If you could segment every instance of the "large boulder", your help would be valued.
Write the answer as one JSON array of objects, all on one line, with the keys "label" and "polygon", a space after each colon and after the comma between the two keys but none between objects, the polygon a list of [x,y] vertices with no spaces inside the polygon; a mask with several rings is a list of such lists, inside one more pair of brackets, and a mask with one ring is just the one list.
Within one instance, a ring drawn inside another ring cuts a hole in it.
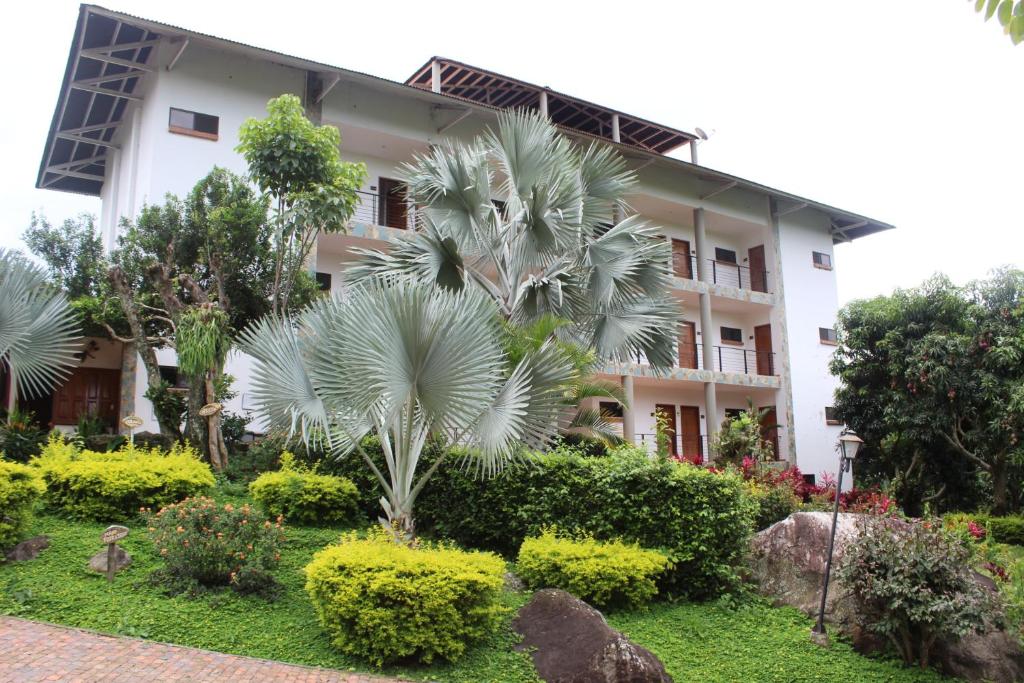
[{"label": "large boulder", "polygon": [[[106,573],[108,566],[108,549],[103,549],[90,558],[88,564],[88,568],[95,572]],[[118,545],[115,550],[115,572],[120,571],[130,565],[132,561],[130,554]]]},{"label": "large boulder", "polygon": [[4,553],[7,561],[16,562],[22,562],[31,560],[36,558],[41,551],[49,547],[50,539],[45,535],[41,535],[22,541]]},{"label": "large boulder", "polygon": [[523,637],[518,649],[531,649],[534,663],[541,678],[548,683],[671,683],[673,679],[669,676],[661,662],[648,650],[633,643],[619,632],[609,626],[600,612],[565,591],[554,589],[545,589],[537,592],[519,612],[513,623],[514,628]]},{"label": "large boulder", "polygon": [[[832,516],[824,512],[799,512],[754,535],[752,539],[752,576],[762,593],[780,604],[791,605],[814,619],[819,610]],[[943,673],[973,681],[990,681],[994,683],[1010,683],[1024,680],[1024,654],[1017,639],[1002,631],[969,636],[952,642],[936,642],[934,657]],[[855,647],[864,653],[885,646],[876,636],[859,629],[855,604],[849,591],[835,573],[849,543],[863,524],[878,523],[880,518],[841,512],[837,521],[833,568],[825,614],[828,622],[851,638]],[[990,590],[995,588],[989,579],[976,574],[976,579]]]}]

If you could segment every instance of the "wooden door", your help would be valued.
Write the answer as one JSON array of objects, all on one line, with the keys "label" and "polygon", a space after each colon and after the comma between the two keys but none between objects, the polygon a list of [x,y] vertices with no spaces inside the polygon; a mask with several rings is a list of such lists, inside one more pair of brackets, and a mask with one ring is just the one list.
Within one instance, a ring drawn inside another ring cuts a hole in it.
[{"label": "wooden door", "polygon": [[664,420],[666,425],[665,432],[669,440],[669,454],[674,457],[678,456],[677,437],[677,427],[675,406],[671,404],[656,404],[655,409],[656,416],[664,416]]},{"label": "wooden door", "polygon": [[693,279],[693,272],[690,245],[688,240],[672,239],[672,247],[673,269],[675,276],[680,278]]},{"label": "wooden door", "polygon": [[408,217],[407,188],[405,184],[397,180],[381,177],[379,181],[379,187],[380,197],[379,201],[378,220],[379,224],[392,228],[403,229],[408,228]]},{"label": "wooden door", "polygon": [[80,367],[74,371],[68,381],[54,392],[52,420],[54,424],[67,425],[75,425],[80,417],[91,414],[98,416],[113,427],[117,420],[120,389],[120,371],[114,369],[84,368]]},{"label": "wooden door", "polygon": [[763,415],[761,422],[761,438],[771,446],[773,455],[775,460],[779,460],[779,445],[778,424],[776,406],[764,406],[759,409]]},{"label": "wooden door", "polygon": [[750,277],[750,290],[761,292],[767,292],[767,276],[764,244],[750,248],[748,251],[748,258]]},{"label": "wooden door", "polygon": [[678,360],[680,368],[697,369],[698,365],[697,345],[696,340],[695,323],[691,321],[683,321],[680,326],[680,333],[678,343]]},{"label": "wooden door", "polygon": [[774,375],[775,373],[772,349],[772,342],[771,325],[768,324],[754,327],[756,364],[758,375]]},{"label": "wooden door", "polygon": [[700,409],[696,406],[680,406],[680,440],[682,451],[682,456],[687,460],[699,465],[703,460],[700,426]]}]

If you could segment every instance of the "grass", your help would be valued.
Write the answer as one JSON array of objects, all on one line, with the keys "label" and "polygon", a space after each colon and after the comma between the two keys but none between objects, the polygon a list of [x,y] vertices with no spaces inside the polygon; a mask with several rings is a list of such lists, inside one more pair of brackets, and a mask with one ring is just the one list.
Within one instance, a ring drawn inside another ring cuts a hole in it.
[{"label": "grass", "polygon": [[[243,655],[346,670],[367,671],[373,667],[334,651],[319,626],[303,588],[302,569],[315,551],[337,539],[340,530],[290,527],[277,574],[285,593],[274,603],[225,591],[194,598],[168,597],[146,579],[161,564],[139,524],[122,544],[134,561],[109,585],[102,576],[85,569],[88,558],[102,548],[98,538],[106,525],[73,521],[45,514],[37,516],[31,533],[50,535],[52,546],[31,563],[0,564],[0,613],[26,618]],[[864,658],[840,642],[825,650],[809,644],[810,621],[795,611],[755,603],[738,609],[712,604],[658,604],[647,611],[612,613],[608,621],[660,657],[677,682],[750,680],[800,682],[845,680],[906,682],[940,680],[936,674],[901,668],[897,662]],[[528,656],[512,650],[517,638],[508,626],[509,618],[497,634],[471,648],[456,664],[437,663],[428,667],[389,667],[382,673],[419,680],[462,682],[533,682],[538,680]],[[504,595],[510,614],[527,600],[525,593]],[[224,491],[218,498],[240,503],[238,491]]]}]

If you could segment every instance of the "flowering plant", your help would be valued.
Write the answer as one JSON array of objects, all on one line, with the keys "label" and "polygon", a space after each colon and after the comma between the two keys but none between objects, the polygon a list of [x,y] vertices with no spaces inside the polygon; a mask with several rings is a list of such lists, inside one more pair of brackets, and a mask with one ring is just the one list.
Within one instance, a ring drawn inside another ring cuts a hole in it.
[{"label": "flowering plant", "polygon": [[237,507],[230,504],[220,505],[210,498],[198,497],[165,507],[156,513],[147,508],[141,510],[151,538],[166,566],[155,577],[165,582],[174,593],[203,587],[229,586],[242,593],[271,593],[278,584],[268,572],[280,560],[279,545],[285,539],[281,516],[272,522],[258,514],[248,505]]}]

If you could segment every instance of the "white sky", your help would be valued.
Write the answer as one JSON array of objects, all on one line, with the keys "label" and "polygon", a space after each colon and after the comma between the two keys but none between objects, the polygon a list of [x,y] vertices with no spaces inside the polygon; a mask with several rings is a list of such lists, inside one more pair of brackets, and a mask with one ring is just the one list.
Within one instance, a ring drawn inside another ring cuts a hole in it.
[{"label": "white sky", "polygon": [[[121,1],[110,9],[401,81],[435,53],[540,84],[675,127],[717,131],[701,150],[701,163],[759,182],[897,225],[897,230],[840,246],[836,256],[841,301],[887,292],[898,286],[912,286],[939,270],[962,282],[1006,263],[1024,267],[1024,133],[1024,45],[1015,47],[994,22],[983,23],[966,0],[671,1],[615,3],[616,15],[599,2],[404,2],[380,3],[136,1]],[[18,5],[18,20],[4,22],[0,44],[7,96],[3,116],[7,138],[0,173],[0,246],[16,247],[34,209],[56,222],[82,211],[99,213],[98,199],[33,189],[39,161],[56,100],[77,15],[77,2],[39,0]]]}]

